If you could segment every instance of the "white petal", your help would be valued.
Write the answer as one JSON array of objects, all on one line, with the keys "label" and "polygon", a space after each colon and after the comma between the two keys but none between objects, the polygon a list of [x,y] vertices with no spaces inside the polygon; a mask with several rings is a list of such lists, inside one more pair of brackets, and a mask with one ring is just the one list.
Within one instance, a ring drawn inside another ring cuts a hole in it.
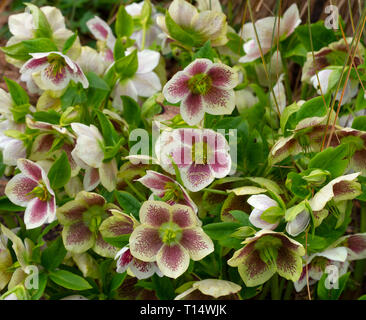
[{"label": "white petal", "polygon": [[138,57],[138,68],[136,72],[144,74],[145,73],[150,72],[155,69],[159,62],[160,56],[159,52],[147,49],[137,53]]},{"label": "white petal", "polygon": [[138,96],[145,97],[149,97],[153,95],[155,93],[161,90],[162,88],[159,77],[153,72],[147,72],[149,73],[142,74],[138,74],[136,73],[131,81],[136,89]]},{"label": "white petal", "polygon": [[260,195],[252,195],[252,196],[248,198],[247,202],[252,206],[257,209],[264,211],[271,207],[276,206],[278,206],[278,203],[272,199],[268,197],[269,196],[262,194],[258,194]]}]

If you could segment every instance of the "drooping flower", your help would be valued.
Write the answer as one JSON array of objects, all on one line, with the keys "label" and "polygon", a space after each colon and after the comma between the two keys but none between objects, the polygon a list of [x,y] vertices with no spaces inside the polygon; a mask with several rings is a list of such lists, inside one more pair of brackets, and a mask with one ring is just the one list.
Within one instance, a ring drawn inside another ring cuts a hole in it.
[{"label": "drooping flower", "polygon": [[[37,27],[36,22],[28,6],[24,13],[10,15],[8,21],[9,30],[12,35],[5,46],[10,46],[18,43],[24,40],[34,39]],[[61,51],[66,41],[72,36],[73,32],[67,29],[65,23],[65,19],[61,12],[58,8],[50,6],[44,6],[39,8],[46,18],[48,24],[52,32],[52,39]],[[76,39],[71,48],[69,49],[68,54],[72,59],[76,59],[80,53],[80,49],[81,47],[79,38]],[[13,59],[8,59],[12,63],[14,61],[17,66],[21,66],[22,62]]]},{"label": "drooping flower", "polygon": [[322,252],[317,253],[313,254],[308,258],[306,262],[307,266],[305,264],[303,267],[300,278],[294,282],[295,291],[299,292],[306,286],[307,282],[307,273],[309,280],[310,286],[320,280],[323,274],[328,266],[336,267],[338,270],[338,275],[339,277],[346,273],[349,265],[348,261],[346,261],[347,255],[347,251],[345,247],[338,247],[334,248],[327,249]]},{"label": "drooping flower", "polygon": [[175,174],[175,170],[172,161],[177,165],[184,185],[190,191],[198,191],[209,185],[216,178],[222,178],[229,174],[231,167],[231,158],[229,152],[229,146],[224,136],[209,129],[178,129],[171,131],[163,131],[156,143],[155,148],[155,152],[163,169],[171,174]]},{"label": "drooping flower", "polygon": [[219,0],[197,0],[197,8],[201,11],[211,10],[219,12],[223,12],[222,11],[221,5]]},{"label": "drooping flower", "polygon": [[249,197],[247,201],[250,205],[254,207],[254,208],[250,214],[249,219],[250,222],[256,227],[262,229],[269,230],[273,230],[278,226],[279,222],[274,223],[270,223],[262,219],[261,220],[261,215],[268,209],[274,207],[279,207],[278,203],[264,194],[260,194],[256,195],[253,195]]},{"label": "drooping flower", "polygon": [[83,183],[86,191],[90,191],[97,187],[101,183],[108,191],[112,191],[116,187],[117,173],[117,164],[114,158],[108,162],[103,162],[104,154],[102,147],[104,143],[104,140],[98,129],[93,125],[87,126],[80,123],[72,123],[71,126],[77,137],[76,145],[71,154],[78,166],[85,170],[85,174]]},{"label": "drooping flower", "polygon": [[[27,116],[26,119],[26,124],[30,129],[39,130],[40,134],[36,136],[32,144],[31,152],[29,158],[30,160],[35,161],[45,160],[60,156],[61,152],[65,150],[71,169],[71,176],[73,177],[77,175],[80,169],[72,157],[71,153],[74,148],[75,144],[75,137],[65,128],[58,125],[48,123],[40,121],[35,121]],[[58,145],[55,150],[54,145]]]},{"label": "drooping flower", "polygon": [[[211,10],[213,11],[207,10],[200,12],[191,4],[184,0],[174,0],[170,5],[168,11],[172,20],[193,37],[197,45],[203,44],[210,39],[212,46],[221,46],[226,44],[228,40],[227,36],[226,38],[227,28],[226,16],[222,12]],[[169,37],[174,38],[173,34],[170,34],[166,24],[166,18],[163,16],[158,16],[156,21],[159,26]]]},{"label": "drooping flower", "polygon": [[75,61],[80,67],[84,73],[89,72],[93,72],[97,74],[98,75],[102,75],[106,69],[105,63],[102,56],[94,49],[88,46],[83,46],[81,50],[81,53],[77,60]]},{"label": "drooping flower", "polygon": [[183,70],[176,73],[166,84],[163,89],[163,93],[166,99],[173,104],[181,101],[180,110],[183,119],[190,125],[195,125],[203,119],[205,112],[216,115],[227,114],[231,114],[235,107],[235,99],[234,88],[238,83],[238,74],[230,67],[222,63],[213,63],[208,59],[196,59]]},{"label": "drooping flower", "polygon": [[[145,48],[150,47],[155,42],[159,44],[162,41],[160,36],[162,32],[160,28],[155,24],[157,17],[162,15],[157,13],[155,7],[151,4],[152,13],[151,11],[151,16],[147,24],[147,28],[145,36]],[[142,10],[144,1],[136,3],[132,3],[126,6],[125,8],[128,14],[134,18],[132,19],[138,19],[141,15]],[[141,30],[135,30],[130,37],[130,38],[135,40],[135,42],[139,49],[142,49],[142,40],[144,36],[144,31],[140,29]]]},{"label": "drooping flower", "polygon": [[[135,100],[140,96],[143,97],[149,97],[161,90],[161,85],[160,80],[156,73],[153,71],[159,63],[160,56],[159,52],[147,49],[137,52],[138,64],[138,68],[135,74],[131,78],[125,79],[122,81],[118,81],[112,93],[113,101],[113,106],[118,109],[121,109],[122,104],[121,100],[121,96],[125,95],[129,96]],[[126,55],[131,54],[132,50],[127,50]]]},{"label": "drooping flower", "polygon": [[59,52],[45,52],[43,53],[29,53],[33,58],[27,61],[20,70],[22,81],[28,81],[32,78],[40,89],[57,91],[65,89],[71,80],[81,83],[85,89],[89,86],[88,81],[78,64],[74,62],[67,56]]},{"label": "drooping flower", "polygon": [[182,186],[178,182],[171,178],[167,176],[152,170],[147,170],[145,175],[137,180],[152,191],[152,194],[149,200],[153,200],[153,195],[160,197],[164,201],[171,205],[178,204],[186,205],[192,208],[193,211],[197,213],[198,209],[196,205]]},{"label": "drooping flower", "polygon": [[88,28],[93,35],[97,40],[97,46],[107,66],[114,62],[114,58],[113,52],[116,40],[111,29],[107,23],[98,17],[96,15],[95,17],[87,21],[86,24]]},{"label": "drooping flower", "polygon": [[[103,197],[95,193],[81,191],[75,198],[57,209],[57,217],[59,221],[64,227],[62,233],[63,241],[66,249],[74,253],[82,253],[91,248],[100,255],[106,257],[114,257],[118,249],[105,241],[100,230],[106,219],[111,218],[110,210],[117,207],[107,203]],[[131,233],[133,229],[133,220],[119,212],[123,217],[113,225],[117,230],[123,229],[125,234]],[[113,232],[113,227],[109,228],[104,225],[104,229]],[[110,227],[111,222],[116,222],[115,219],[107,221]]]},{"label": "drooping flower", "polygon": [[270,92],[270,100],[272,108],[277,111],[277,107],[281,115],[286,106],[287,101],[286,99],[286,95],[285,88],[283,84],[284,76],[284,74],[280,74],[278,81],[276,83],[273,87],[274,96],[272,92]]},{"label": "drooping flower", "polygon": [[250,287],[259,285],[265,282],[273,276],[276,272],[281,276],[289,280],[296,281],[299,279],[302,269],[302,256],[305,255],[305,249],[301,244],[281,233],[265,230],[261,230],[252,237],[245,240],[243,243],[246,244],[243,248],[236,251],[233,256],[228,262],[231,267],[237,267],[240,275],[246,285]]},{"label": "drooping flower", "polygon": [[246,41],[243,46],[246,55],[238,61],[244,63],[253,61],[261,57],[261,49],[264,56],[271,48],[271,47],[277,43],[278,37],[282,40],[286,38],[293,33],[295,29],[301,22],[299,11],[296,4],[292,4],[285,12],[281,19],[274,17],[268,17],[255,21],[255,27],[257,32],[259,43],[258,43],[254,27],[252,22],[249,22],[244,25],[241,32],[242,37]]},{"label": "drooping flower", "polygon": [[192,287],[177,296],[174,300],[204,300],[212,298],[216,299],[218,298],[222,299],[226,299],[230,298],[235,299],[235,294],[241,290],[240,286],[230,281],[223,280],[217,279],[204,279],[206,280],[197,281],[193,283]]},{"label": "drooping flower", "polygon": [[[293,220],[287,222],[286,228],[286,232],[290,235],[294,237],[298,235],[306,229],[310,222],[310,213],[306,210],[304,210],[299,213],[296,216]],[[316,212],[313,214],[316,215]]]},{"label": "drooping flower", "polygon": [[202,259],[209,254],[213,252],[214,248],[212,240],[205,234],[200,226],[199,221],[196,215],[190,207],[177,204],[172,206],[160,201],[145,201],[141,207],[139,214],[141,225],[135,228],[130,237],[129,241],[131,254],[136,258],[146,262],[152,262],[156,261],[160,270],[164,275],[172,278],[176,278],[183,274],[188,268],[190,259],[197,261]]},{"label": "drooping flower", "polygon": [[122,273],[127,270],[131,272],[135,276],[139,279],[145,279],[151,277],[155,272],[159,277],[163,276],[158,267],[156,262],[145,262],[134,257],[132,255],[128,247],[124,247],[117,253],[115,259],[117,259],[117,272]]},{"label": "drooping flower", "polygon": [[347,251],[347,260],[350,261],[358,260],[366,258],[366,233],[356,233],[358,234],[347,235],[337,240],[332,246],[332,247],[336,247],[341,246],[345,247]]},{"label": "drooping flower", "polygon": [[[311,77],[310,81],[315,89],[317,89],[317,94],[325,94],[329,92],[329,82],[331,77],[334,72],[334,75],[336,71],[331,69],[326,68],[318,72],[318,74]],[[358,80],[350,79],[349,80],[346,85],[344,93],[342,98],[343,87],[338,90],[335,100],[340,101],[341,97],[342,97],[341,105],[348,103],[357,95],[359,87],[358,84]],[[319,82],[318,80],[319,77]]]},{"label": "drooping flower", "polygon": [[14,130],[20,132],[18,133],[23,133],[25,129],[25,124],[18,124],[11,120],[6,119],[0,122],[0,149],[2,152],[3,157],[2,162],[7,165],[14,166],[17,164],[17,160],[21,158],[26,158],[26,147],[23,141],[14,137],[7,135],[7,131]]},{"label": "drooping flower", "polygon": [[47,176],[45,172],[38,164],[26,159],[18,159],[17,165],[21,172],[21,173],[14,176],[7,184],[5,189],[5,193],[10,200],[17,205],[26,207],[24,215],[24,221],[27,229],[32,229],[40,226],[47,222],[50,223],[55,220],[56,214],[56,204],[54,191],[52,190]]}]

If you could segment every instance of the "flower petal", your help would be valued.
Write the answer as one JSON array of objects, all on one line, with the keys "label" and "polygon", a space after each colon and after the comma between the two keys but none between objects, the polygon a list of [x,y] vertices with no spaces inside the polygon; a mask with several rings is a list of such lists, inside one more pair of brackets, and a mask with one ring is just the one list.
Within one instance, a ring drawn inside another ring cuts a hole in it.
[{"label": "flower petal", "polygon": [[122,273],[126,271],[133,259],[134,259],[129,250],[128,247],[124,247],[116,254],[116,258],[118,258],[117,265],[117,270],[115,270],[119,273]]},{"label": "flower petal", "polygon": [[193,164],[187,168],[183,168],[181,171],[181,177],[185,187],[190,191],[195,192],[200,190],[211,184],[214,179],[209,165],[199,164]]},{"label": "flower petal", "polygon": [[249,217],[249,220],[255,227],[266,230],[274,230],[278,225],[278,223],[276,223],[272,224],[260,218],[263,212],[264,211],[254,208],[251,213]]},{"label": "flower petal", "polygon": [[310,215],[308,211],[304,210],[305,211],[300,212],[295,218],[287,223],[286,228],[286,232],[290,235],[294,237],[295,237],[305,230],[308,225],[310,221]]},{"label": "flower petal", "polygon": [[117,237],[119,236],[131,234],[133,231],[133,227],[134,225],[132,219],[126,215],[122,215],[117,216],[113,216],[108,218],[100,225],[99,230],[104,238],[108,238]]},{"label": "flower petal", "polygon": [[60,223],[64,225],[68,225],[76,222],[81,220],[83,216],[83,212],[87,211],[87,207],[84,202],[83,202],[79,200],[71,200],[62,206],[57,209],[57,217]]},{"label": "flower petal", "polygon": [[190,78],[189,76],[184,73],[186,72],[180,71],[179,71],[166,83],[163,89],[163,92],[165,99],[171,103],[176,103],[180,101],[188,95],[190,91],[188,86],[188,82]]},{"label": "flower petal", "polygon": [[33,58],[29,60],[23,65],[19,71],[22,75],[31,74],[42,70],[48,65],[48,61],[47,56],[43,56],[45,57],[37,58]]},{"label": "flower petal", "polygon": [[107,162],[103,162],[99,168],[99,175],[101,184],[110,192],[112,192],[116,187],[117,179],[117,175],[118,171],[116,159],[112,159],[111,161]]},{"label": "flower petal", "polygon": [[37,182],[42,179],[42,168],[37,164],[29,160],[25,159],[20,159],[17,161],[17,165],[21,172],[25,175]]},{"label": "flower petal", "polygon": [[162,89],[161,83],[159,78],[156,73],[152,72],[148,72],[143,74],[138,74],[136,73],[132,79],[133,85],[134,85],[137,92],[137,95],[143,97],[149,97],[151,96]]},{"label": "flower petal", "polygon": [[103,205],[107,202],[106,201],[103,196],[100,195],[96,193],[82,191],[76,196],[75,200],[83,201],[88,207],[95,206],[105,206]]},{"label": "flower petal", "polygon": [[194,125],[198,123],[203,119],[205,111],[202,96],[198,94],[194,94],[190,93],[182,100],[180,108],[181,115],[183,119],[186,123],[190,125]]},{"label": "flower petal", "polygon": [[157,66],[159,62],[160,57],[160,53],[156,51],[146,49],[139,52],[138,53],[138,68],[136,72],[136,73],[141,74],[145,74],[150,72],[154,70]]},{"label": "flower petal", "polygon": [[131,263],[129,267],[130,271],[140,280],[142,279],[146,279],[150,277],[154,274],[156,270],[156,266],[155,262],[145,262],[138,259],[134,258]]},{"label": "flower petal", "polygon": [[98,186],[100,182],[99,169],[90,167],[89,168],[85,170],[85,176],[84,174],[83,184],[85,191],[91,191],[93,190]]},{"label": "flower petal", "polygon": [[103,257],[110,258],[114,258],[118,250],[118,248],[110,244],[105,241],[100,233],[100,231],[97,235],[93,249],[96,253]]},{"label": "flower petal", "polygon": [[235,107],[235,94],[232,89],[228,90],[217,88],[219,87],[212,86],[207,93],[203,96],[204,106],[205,111],[210,114],[216,115],[227,114],[231,114]]},{"label": "flower petal", "polygon": [[196,8],[191,4],[184,0],[174,0],[170,5],[168,10],[171,17],[174,21],[176,23],[180,26],[187,28],[191,27],[191,23],[192,17],[193,17],[198,13]]},{"label": "flower petal", "polygon": [[162,247],[163,243],[160,238],[158,230],[154,228],[143,225],[139,225],[141,226],[136,227],[129,239],[130,249],[133,256],[143,261],[148,262],[152,262],[156,260],[156,256],[161,247]]},{"label": "flower petal", "polygon": [[71,73],[70,73],[68,68],[66,67],[61,67],[58,71],[57,69],[56,71],[54,66],[50,64],[46,67],[42,69],[40,74],[41,76],[41,80],[43,84],[47,89],[56,91],[65,89],[69,83],[69,82],[71,78]]},{"label": "flower petal", "polygon": [[295,29],[301,22],[299,11],[297,6],[295,2],[286,10],[281,20],[280,29],[280,33],[281,35],[286,34],[286,38],[287,37],[293,33]]},{"label": "flower petal", "polygon": [[161,201],[145,201],[142,205],[139,214],[141,224],[146,224],[152,227],[156,227],[156,228],[160,227],[164,223],[169,222],[171,217],[171,206]]},{"label": "flower petal", "polygon": [[192,260],[197,261],[202,259],[214,251],[214,245],[212,241],[208,235],[200,228],[193,228],[191,229],[187,229],[183,230],[181,239],[180,244],[188,251],[190,256]]},{"label": "flower petal", "polygon": [[87,21],[86,24],[90,31],[97,40],[102,40],[106,41],[109,36],[112,35],[112,31],[108,24],[97,16],[95,16],[95,17]]},{"label": "flower petal", "polygon": [[277,254],[276,264],[279,275],[289,280],[296,281],[299,279],[302,272],[302,261],[301,257],[291,250],[285,247],[279,247]]},{"label": "flower petal", "polygon": [[170,246],[168,245],[163,245],[157,254],[156,260],[159,268],[164,275],[171,278],[176,278],[183,274],[188,268],[190,259],[188,252],[179,244],[175,244]]},{"label": "flower petal", "polygon": [[88,250],[94,245],[95,241],[93,233],[89,229],[82,221],[81,221],[65,226],[62,232],[62,236],[65,247],[67,250],[76,253],[82,253]]},{"label": "flower petal", "polygon": [[153,191],[153,193],[160,193],[165,191],[165,187],[167,183],[172,182],[174,182],[174,180],[167,176],[152,170],[147,170],[145,175],[142,177],[136,180],[143,184],[146,187]]},{"label": "flower petal", "polygon": [[230,155],[226,152],[215,152],[213,157],[208,162],[212,171],[213,175],[217,178],[223,178],[228,175],[231,169],[231,159]]},{"label": "flower petal", "polygon": [[14,176],[7,184],[5,189],[5,193],[9,200],[15,204],[21,206],[26,207],[28,203],[32,200],[32,196],[26,195],[30,192],[39,184],[32,179],[22,173]]},{"label": "flower petal", "polygon": [[238,73],[236,72],[230,67],[224,64],[213,64],[207,72],[207,75],[209,75],[211,79],[212,83],[212,85],[221,89],[232,89],[237,86],[238,82],[239,82]]},{"label": "flower petal", "polygon": [[176,204],[171,208],[172,212],[172,222],[176,223],[179,227],[184,228],[193,227],[197,225],[198,223],[198,219],[196,215],[190,207],[183,205]]},{"label": "flower petal", "polygon": [[46,201],[42,201],[38,198],[34,198],[28,204],[24,214],[24,222],[26,226],[27,229],[31,229],[39,227],[47,221],[49,213],[48,206],[48,202]]},{"label": "flower petal", "polygon": [[264,211],[271,207],[276,206],[278,206],[278,203],[272,199],[268,197],[269,196],[262,194],[258,194],[260,195],[252,195],[252,196],[248,198],[247,202],[252,206],[257,209]]},{"label": "flower petal", "polygon": [[187,75],[192,76],[199,74],[205,73],[212,65],[213,64],[211,60],[205,58],[201,58],[195,60],[184,69],[184,71]]}]

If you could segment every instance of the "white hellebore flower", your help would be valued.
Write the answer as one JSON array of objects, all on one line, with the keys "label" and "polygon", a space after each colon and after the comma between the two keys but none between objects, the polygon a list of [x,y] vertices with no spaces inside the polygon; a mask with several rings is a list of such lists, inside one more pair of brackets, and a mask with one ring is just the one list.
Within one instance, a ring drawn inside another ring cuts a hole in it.
[{"label": "white hellebore flower", "polygon": [[102,56],[94,49],[92,48],[87,46],[83,46],[81,50],[81,53],[79,57],[76,61],[76,62],[81,68],[85,73],[88,72],[93,72],[99,76],[103,74],[106,68],[106,66]]},{"label": "white hellebore flower", "polygon": [[[112,95],[114,98],[113,102],[113,106],[118,109],[121,109],[122,104],[120,96],[125,95],[137,100],[138,96],[145,97],[149,97],[162,89],[159,77],[157,75],[153,70],[157,67],[160,58],[160,54],[155,51],[146,49],[141,51],[137,53],[138,61],[138,68],[135,74],[131,78],[118,82],[113,90]],[[126,54],[128,55],[131,54],[132,50],[127,50]]]},{"label": "white hellebore flower", "polygon": [[5,120],[0,123],[0,149],[3,155],[3,162],[5,165],[14,166],[17,164],[17,160],[21,158],[26,158],[26,148],[22,140],[7,136],[5,133],[8,130],[16,130],[24,133],[25,128],[25,124],[18,124],[11,120]]},{"label": "white hellebore flower", "polygon": [[281,115],[287,104],[285,88],[283,84],[284,76],[284,74],[281,74],[277,82],[273,87],[274,96],[272,92],[270,92],[270,101],[273,108],[277,111],[277,106],[280,113]]},{"label": "white hellebore flower", "polygon": [[22,81],[29,81],[33,76],[33,79],[42,90],[50,90],[57,91],[65,89],[69,85],[70,80],[74,80],[76,82],[81,82],[84,88],[87,88],[89,85],[88,81],[78,64],[74,62],[67,56],[59,52],[46,52],[44,53],[32,53],[30,54],[33,58],[27,61],[20,70]]},{"label": "white hellebore flower", "polygon": [[254,207],[249,217],[249,220],[255,227],[260,228],[266,230],[273,230],[277,227],[278,223],[279,222],[272,224],[267,222],[262,219],[261,218],[261,214],[262,216],[263,212],[272,207],[278,207],[278,203],[266,195],[262,194],[257,194],[259,195],[253,195],[247,199],[247,203]]},{"label": "white hellebore flower", "polygon": [[[259,43],[257,41],[254,27],[252,22],[246,23],[241,30],[241,34],[244,40],[246,41],[243,46],[246,55],[238,61],[244,63],[253,61],[261,57],[261,49],[263,54],[263,55],[270,51],[272,44],[277,44],[277,37],[279,36],[282,41],[282,37],[287,37],[293,33],[295,29],[301,22],[298,9],[296,4],[292,4],[285,12],[281,19],[274,17],[266,17],[255,22],[255,27],[257,32]],[[278,29],[278,24],[280,25]]]},{"label": "white hellebore flower", "polygon": [[102,147],[104,143],[104,140],[98,129],[93,125],[87,126],[80,123],[72,123],[71,126],[77,137],[76,145],[74,149],[71,153],[75,161],[81,168],[85,169],[84,184],[84,188],[86,191],[90,191],[97,187],[101,183],[108,191],[112,191],[116,186],[117,164],[115,158],[108,162],[103,162],[104,154]]}]

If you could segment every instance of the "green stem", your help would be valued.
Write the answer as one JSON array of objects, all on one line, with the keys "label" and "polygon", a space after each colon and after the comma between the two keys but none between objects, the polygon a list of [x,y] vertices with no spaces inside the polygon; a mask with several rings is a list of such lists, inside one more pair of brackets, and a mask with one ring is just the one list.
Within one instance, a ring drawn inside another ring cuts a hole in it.
[{"label": "green stem", "polygon": [[141,50],[144,50],[145,46],[146,39],[147,25],[148,24],[144,24],[143,27],[143,32],[141,46]]},{"label": "green stem", "polygon": [[[366,265],[366,259],[363,259],[355,262],[355,271],[354,276],[357,283],[362,284],[365,275]],[[366,203],[362,202],[361,203],[360,222],[360,233],[362,233],[366,232]]]},{"label": "green stem", "polygon": [[294,286],[292,281],[287,281],[287,283],[284,295],[283,300],[290,300],[292,292],[293,292],[293,288]]},{"label": "green stem", "polygon": [[225,191],[219,190],[207,188],[205,188],[201,190],[204,191],[217,194],[225,195],[229,194]]},{"label": "green stem", "polygon": [[125,182],[132,190],[138,197],[141,201],[145,202],[146,201],[146,197],[141,194],[132,184],[131,182],[130,182],[126,179],[124,180]]},{"label": "green stem", "polygon": [[258,299],[261,300],[265,300],[266,296],[267,297],[269,290],[270,286],[270,282],[269,281],[265,283],[263,287],[262,293],[260,295]]},{"label": "green stem", "polygon": [[280,300],[280,296],[279,283],[278,275],[277,273],[273,275],[270,281],[271,281],[271,296],[272,300]]}]

